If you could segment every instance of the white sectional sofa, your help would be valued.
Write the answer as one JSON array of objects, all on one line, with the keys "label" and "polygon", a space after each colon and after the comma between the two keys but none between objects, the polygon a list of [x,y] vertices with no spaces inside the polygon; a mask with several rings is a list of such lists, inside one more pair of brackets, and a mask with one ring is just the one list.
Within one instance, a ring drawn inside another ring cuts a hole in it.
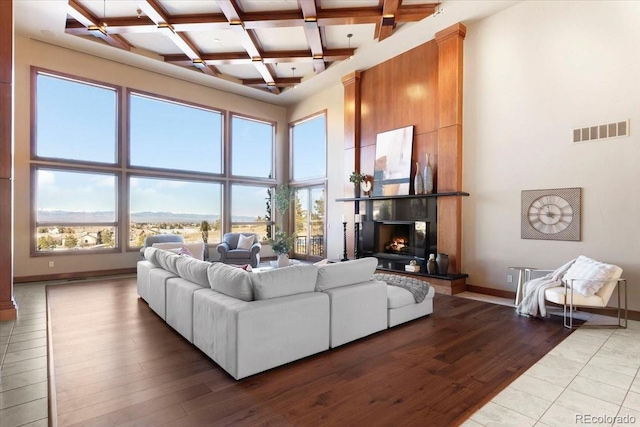
[{"label": "white sectional sofa", "polygon": [[[145,259],[137,263],[138,293],[163,320],[207,355],[237,380],[344,344],[385,329],[390,325],[390,298],[405,301],[409,315],[404,315],[405,321],[431,313],[433,290],[428,294],[430,311],[424,309],[425,304],[411,304],[409,291],[397,287],[389,294],[386,282],[371,280],[377,264],[376,258],[365,258],[347,262],[322,265],[299,265],[259,272],[251,272],[221,263],[209,263],[156,248],[146,248]],[[415,315],[413,305],[423,307]]]}]

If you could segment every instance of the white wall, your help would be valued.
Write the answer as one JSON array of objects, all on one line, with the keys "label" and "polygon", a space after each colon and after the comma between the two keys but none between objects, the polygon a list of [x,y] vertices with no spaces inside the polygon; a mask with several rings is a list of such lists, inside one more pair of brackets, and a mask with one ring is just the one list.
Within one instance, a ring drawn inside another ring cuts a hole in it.
[{"label": "white wall", "polygon": [[[14,276],[19,277],[86,271],[97,271],[135,267],[140,255],[137,251],[112,254],[49,256],[30,257],[29,246],[32,233],[29,224],[30,202],[29,149],[30,133],[30,65],[162,95],[276,122],[277,164],[282,162],[281,156],[288,145],[286,114],[285,108],[217,90],[133,67],[21,37],[16,37],[15,46],[15,208]],[[48,263],[55,260],[55,268],[49,268]]]},{"label": "white wall", "polygon": [[[471,196],[464,199],[463,252],[462,270],[470,275],[467,283],[492,288],[514,290],[515,283],[506,283],[507,267],[519,265],[553,269],[580,254],[621,266],[629,283],[630,309],[640,310],[640,121],[640,2],[620,1],[595,2],[527,1],[518,4],[500,13],[469,25],[465,42],[464,109],[464,188]],[[520,239],[521,190],[582,187],[582,238],[579,243]],[[631,137],[571,144],[571,129],[620,121],[631,119]]]},{"label": "white wall", "polygon": [[346,205],[341,202],[335,202],[336,198],[343,197],[344,183],[344,92],[343,84],[339,83],[314,96],[310,97],[304,101],[292,106],[287,109],[287,121],[290,123],[323,110],[327,110],[327,142],[328,146],[327,157],[327,169],[326,220],[327,225],[326,248],[327,258],[342,258],[343,246],[343,233],[341,223],[341,216]]}]

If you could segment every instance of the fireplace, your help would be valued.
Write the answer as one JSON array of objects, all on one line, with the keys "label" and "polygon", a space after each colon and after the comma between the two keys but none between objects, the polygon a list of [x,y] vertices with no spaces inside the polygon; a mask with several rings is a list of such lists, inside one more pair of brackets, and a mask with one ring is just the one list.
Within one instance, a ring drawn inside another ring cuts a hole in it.
[{"label": "fireplace", "polygon": [[429,237],[428,228],[429,223],[422,221],[376,221],[374,225],[374,249],[376,256],[385,257],[390,256],[396,258],[424,258],[426,249],[430,246],[428,245]]}]

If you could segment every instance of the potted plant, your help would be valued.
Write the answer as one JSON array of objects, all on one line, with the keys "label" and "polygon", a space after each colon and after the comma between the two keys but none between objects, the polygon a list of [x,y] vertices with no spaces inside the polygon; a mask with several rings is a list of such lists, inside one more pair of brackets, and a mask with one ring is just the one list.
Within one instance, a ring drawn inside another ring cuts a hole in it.
[{"label": "potted plant", "polygon": [[368,176],[355,170],[350,173],[349,181],[354,184],[354,195],[355,197],[359,197],[360,193],[360,184],[364,181],[365,181],[367,177]]},{"label": "potted plant", "polygon": [[292,249],[296,238],[296,234],[288,235],[283,231],[277,231],[274,237],[270,243],[273,250],[278,256],[277,263],[278,267],[287,266],[289,265],[289,259],[288,254]]}]

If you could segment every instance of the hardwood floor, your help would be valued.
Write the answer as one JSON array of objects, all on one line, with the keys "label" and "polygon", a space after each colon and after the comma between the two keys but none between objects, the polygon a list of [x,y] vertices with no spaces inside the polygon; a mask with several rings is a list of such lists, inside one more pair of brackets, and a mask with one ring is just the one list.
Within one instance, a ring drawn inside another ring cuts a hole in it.
[{"label": "hardwood floor", "polygon": [[137,295],[135,278],[47,287],[54,373],[57,416],[51,415],[60,426],[155,425],[180,426],[217,425],[366,425],[443,426],[458,425],[571,333],[559,321],[530,319],[517,316],[512,308],[450,296],[436,294],[432,315],[290,364],[238,381],[234,379],[162,321]]}]

